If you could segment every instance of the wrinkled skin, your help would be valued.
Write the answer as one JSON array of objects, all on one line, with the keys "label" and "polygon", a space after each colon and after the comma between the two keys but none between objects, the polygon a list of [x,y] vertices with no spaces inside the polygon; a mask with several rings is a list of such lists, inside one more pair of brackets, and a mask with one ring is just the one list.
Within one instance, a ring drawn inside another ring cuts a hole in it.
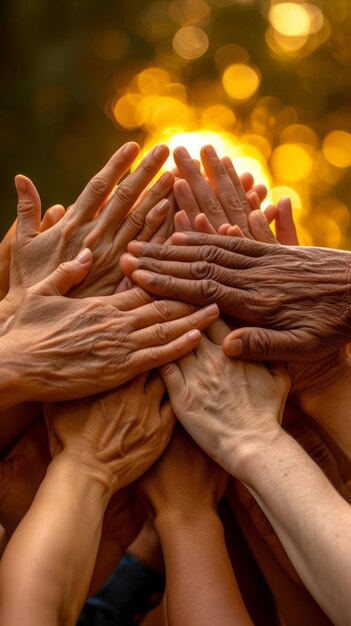
[{"label": "wrinkled skin", "polygon": [[7,334],[2,338],[1,349],[3,360],[13,379],[1,396],[2,409],[27,400],[64,400],[95,394],[123,383],[140,373],[187,353],[202,337],[197,329],[209,325],[217,315],[217,306],[213,310],[208,308],[192,313],[188,305],[163,301],[151,302],[149,296],[137,289],[116,295],[99,298],[74,299],[62,297],[73,285],[79,283],[88,271],[91,261],[91,252],[86,257],[63,264],[49,277],[34,287],[29,288],[16,314],[7,321]]},{"label": "wrinkled skin", "polygon": [[272,368],[271,371],[261,364],[233,360],[224,355],[221,349],[221,342],[229,330],[225,323],[219,320],[207,330],[208,337],[204,336],[199,345],[192,353],[174,363],[169,364],[160,370],[168,391],[173,410],[179,420],[190,435],[202,449],[231,475],[242,478],[241,457],[244,450],[254,444],[265,448],[273,443],[280,430],[280,424],[285,403],[289,388],[289,380],[283,368]]},{"label": "wrinkled skin", "polygon": [[351,295],[350,272],[351,256],[348,252],[318,248],[290,247],[274,244],[265,244],[234,237],[188,233],[177,233],[172,237],[173,245],[160,246],[133,241],[129,246],[129,254],[123,256],[121,262],[122,268],[138,285],[159,296],[177,298],[197,305],[209,302],[216,302],[222,311],[253,327],[237,329],[224,341],[223,348],[227,355],[256,360],[306,360],[317,359],[332,352],[351,338],[350,309]]},{"label": "wrinkled skin", "polygon": [[113,493],[137,479],[160,455],[169,441],[175,422],[169,402],[162,403],[166,388],[157,374],[151,373],[138,376],[130,382],[95,398],[87,398],[67,403],[45,404],[45,410],[49,439],[49,448],[53,457],[61,453],[72,458],[76,461],[92,468],[94,472],[103,476]]},{"label": "wrinkled skin", "polygon": [[[153,233],[165,217],[168,206],[166,198],[173,184],[173,176],[168,172],[160,179],[138,200],[139,196],[157,173],[167,157],[169,152],[166,146],[159,146],[146,156],[135,171],[122,181],[113,192],[114,186],[134,161],[139,151],[137,144],[128,143],[117,151],[100,172],[93,177],[74,204],[70,206],[60,221],[44,232],[40,232],[40,198],[32,182],[23,176],[16,177],[16,185],[19,199],[17,228],[12,242],[10,282],[10,296],[13,303],[17,303],[23,289],[31,286],[48,276],[61,263],[71,259],[84,247],[91,248],[94,258],[92,270],[81,285],[74,290],[75,295],[82,297],[94,295],[109,295],[114,293],[122,277],[118,267],[118,259],[132,237],[137,237],[144,230],[143,238]],[[162,215],[157,220],[158,212],[153,211],[150,224],[146,222],[148,213],[157,203]],[[135,209],[127,216],[131,208]]]}]

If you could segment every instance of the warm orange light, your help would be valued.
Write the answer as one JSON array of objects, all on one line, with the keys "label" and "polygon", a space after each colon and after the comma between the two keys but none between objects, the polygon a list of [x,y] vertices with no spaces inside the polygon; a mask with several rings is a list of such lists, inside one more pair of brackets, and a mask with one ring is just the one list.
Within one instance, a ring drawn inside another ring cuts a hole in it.
[{"label": "warm orange light", "polygon": [[247,100],[255,94],[260,84],[260,77],[257,69],[249,65],[241,63],[236,63],[227,67],[222,76],[222,82],[225,90],[232,99],[240,101]]}]

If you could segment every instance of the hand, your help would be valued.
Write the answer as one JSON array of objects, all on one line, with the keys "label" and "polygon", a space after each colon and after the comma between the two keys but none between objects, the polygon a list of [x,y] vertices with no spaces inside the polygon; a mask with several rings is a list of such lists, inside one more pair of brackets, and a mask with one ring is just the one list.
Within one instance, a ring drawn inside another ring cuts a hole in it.
[{"label": "hand", "polygon": [[34,400],[66,400],[94,394],[124,383],[138,374],[188,353],[201,339],[199,330],[211,323],[219,315],[216,305],[192,313],[188,305],[163,301],[150,302],[150,297],[139,289],[133,289],[125,293],[98,298],[74,299],[62,297],[73,285],[79,283],[88,272],[91,262],[91,253],[86,250],[73,261],[63,264],[50,276],[34,287],[29,288],[16,314],[8,321],[7,334],[2,337],[0,344],[3,365],[1,405],[3,409],[23,401]]},{"label": "hand", "polygon": [[175,233],[172,238],[174,245],[158,246],[154,244],[132,243],[128,246],[129,253],[121,258],[121,267],[136,283],[154,294],[181,299],[198,305],[205,302],[216,302],[222,311],[249,325],[262,327],[242,328],[236,330],[227,336],[222,347],[227,355],[256,360],[314,360],[331,353],[350,339],[350,271],[351,257],[350,252],[318,248],[290,247],[273,244],[264,244],[239,238],[191,233]]},{"label": "hand", "polygon": [[[184,225],[184,216],[191,229],[198,230],[205,228],[211,232],[215,232],[224,225],[237,224],[246,236],[250,236],[248,220],[251,210],[250,197],[246,197],[244,189],[230,159],[220,160],[212,146],[205,146],[201,151],[201,156],[207,179],[203,176],[198,167],[185,148],[175,148],[174,157],[179,173],[183,178],[176,181],[174,185],[174,194],[182,214],[176,218],[176,226]],[[266,191],[263,186],[258,186],[250,194],[255,196],[254,200],[260,204],[260,200],[264,198]],[[243,180],[247,187],[253,182],[247,174]]]},{"label": "hand", "polygon": [[[122,277],[118,268],[118,259],[130,239],[138,235],[143,228],[144,222],[149,211],[154,205],[165,198],[173,183],[173,176],[167,172],[142,198],[130,215],[126,217],[143,190],[157,173],[168,155],[167,146],[159,146],[146,156],[135,171],[118,185],[116,191],[112,194],[113,187],[133,162],[139,150],[137,144],[128,143],[117,151],[101,171],[92,179],[76,201],[67,211],[61,221],[45,232],[39,232],[40,216],[40,198],[31,181],[22,176],[16,177],[16,185],[19,199],[18,208],[18,223],[12,246],[10,288],[11,299],[15,308],[20,298],[23,288],[31,286],[48,276],[59,264],[72,258],[85,246],[93,250],[94,260],[92,270],[82,285],[74,291],[81,297],[93,295],[108,295],[113,293]],[[166,200],[159,208],[161,212],[161,222],[165,217],[168,205]]]},{"label": "hand", "polygon": [[184,427],[201,448],[228,472],[241,479],[243,469],[241,465],[242,455],[248,447],[255,445],[266,448],[274,441],[280,430],[280,423],[289,387],[289,381],[282,368],[272,368],[270,372],[264,365],[231,360],[223,354],[220,345],[223,337],[229,330],[224,322],[218,321],[208,330],[209,337],[204,336],[196,349],[186,357],[168,365],[160,370],[168,391],[173,410]]},{"label": "hand", "polygon": [[[10,274],[11,248],[12,242],[16,229],[16,220],[5,235],[0,244],[0,301],[4,298],[8,292],[9,288]],[[40,224],[40,232],[43,232],[57,223],[62,218],[65,213],[65,208],[61,205],[57,204],[47,209]]]},{"label": "hand", "polygon": [[139,375],[129,383],[92,399],[85,398],[75,402],[51,404],[45,405],[50,451],[53,456],[62,455],[73,459],[83,467],[90,467],[106,484],[109,490],[113,493],[137,479],[159,457],[169,440],[174,426],[174,418],[169,403],[163,403],[165,388],[157,373]]}]

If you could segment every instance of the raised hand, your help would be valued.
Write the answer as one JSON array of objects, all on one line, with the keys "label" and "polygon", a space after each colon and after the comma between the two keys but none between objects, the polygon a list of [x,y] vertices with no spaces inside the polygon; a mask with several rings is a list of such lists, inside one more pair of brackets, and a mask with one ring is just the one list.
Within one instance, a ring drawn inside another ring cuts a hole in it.
[{"label": "raised hand", "polygon": [[123,256],[121,262],[123,270],[140,286],[159,296],[177,298],[199,305],[205,302],[216,302],[222,311],[253,327],[236,329],[224,340],[223,349],[227,355],[257,360],[310,360],[332,353],[351,338],[350,321],[351,301],[349,280],[351,263],[351,256],[349,252],[330,249],[297,247],[260,243],[239,238],[192,233],[175,233],[172,237],[173,245],[158,246],[153,244],[131,243],[128,248],[129,254]]},{"label": "raised hand", "polygon": [[[17,229],[12,244],[12,260],[10,282],[11,298],[16,304],[20,298],[22,289],[33,285],[49,275],[59,264],[72,258],[84,247],[92,248],[94,258],[92,270],[86,280],[76,292],[82,297],[92,295],[108,295],[114,292],[121,278],[118,266],[118,259],[130,239],[137,236],[142,229],[149,210],[165,198],[173,183],[172,175],[167,173],[145,194],[131,214],[126,216],[148,184],[157,173],[168,155],[167,146],[159,146],[146,156],[135,171],[113,190],[116,183],[132,164],[139,150],[137,144],[128,143],[117,151],[101,171],[92,179],[76,201],[66,212],[62,220],[44,232],[39,232],[40,218],[40,198],[31,181],[23,176],[16,177],[16,185],[19,197]],[[164,219],[167,208],[167,201],[157,207]]]}]

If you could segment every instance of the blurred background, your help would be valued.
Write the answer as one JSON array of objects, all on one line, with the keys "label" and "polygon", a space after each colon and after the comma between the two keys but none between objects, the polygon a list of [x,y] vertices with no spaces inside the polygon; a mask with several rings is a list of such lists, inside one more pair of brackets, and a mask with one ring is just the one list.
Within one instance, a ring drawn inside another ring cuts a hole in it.
[{"label": "blurred background", "polygon": [[75,199],[92,174],[99,169],[115,149],[125,141],[132,139],[140,143],[144,152],[158,142],[186,145],[195,158],[204,143],[212,142],[221,156],[231,155],[239,172],[250,171],[270,189],[268,203],[288,194],[292,198],[301,244],[351,248],[351,4],[349,0],[276,1],[272,0],[65,0],[55,3],[38,0],[11,0],[1,6],[1,79],[0,126],[2,151],[0,225],[2,235],[14,219],[16,203],[13,176],[21,172],[32,178],[40,193],[44,209],[57,202],[68,205]]}]

